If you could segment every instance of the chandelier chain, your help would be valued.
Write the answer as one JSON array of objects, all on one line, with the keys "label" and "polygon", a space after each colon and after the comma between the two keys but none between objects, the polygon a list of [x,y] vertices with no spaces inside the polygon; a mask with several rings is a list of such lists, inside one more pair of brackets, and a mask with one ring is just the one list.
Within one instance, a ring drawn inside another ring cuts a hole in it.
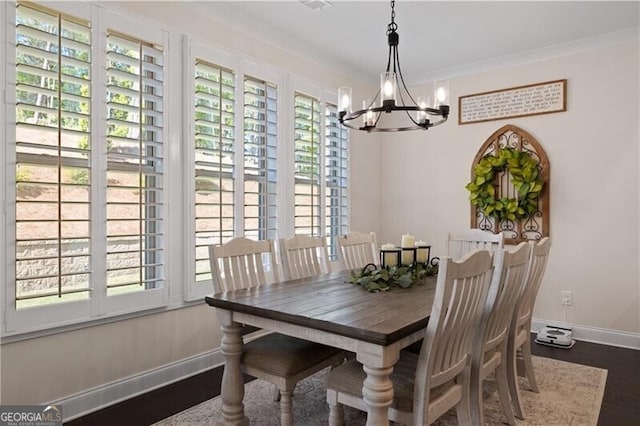
[{"label": "chandelier chain", "polygon": [[397,25],[395,22],[395,8],[394,10],[395,4],[395,0],[391,0],[391,10],[392,8],[391,15],[391,22],[388,26],[387,35],[397,30]]}]

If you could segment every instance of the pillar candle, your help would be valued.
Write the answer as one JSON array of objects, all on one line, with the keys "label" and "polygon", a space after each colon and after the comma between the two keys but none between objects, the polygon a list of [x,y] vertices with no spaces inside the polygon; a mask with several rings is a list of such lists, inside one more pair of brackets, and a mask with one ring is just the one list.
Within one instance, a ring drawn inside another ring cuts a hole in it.
[{"label": "pillar candle", "polygon": [[[414,247],[415,241],[415,236],[408,234],[402,235],[401,243],[401,247],[405,248]],[[413,263],[413,253],[410,251],[402,251],[402,264],[407,265]]]},{"label": "pillar candle", "polygon": [[409,234],[406,234],[402,236],[401,245],[401,247],[414,247],[415,242],[415,238],[414,236]]},{"label": "pillar candle", "polygon": [[428,259],[427,260],[428,252],[427,248],[428,244],[426,242],[422,241],[416,241],[415,245],[417,249],[416,256],[416,261],[419,263],[426,263]]},{"label": "pillar candle", "polygon": [[[383,260],[384,266],[392,267],[397,265],[397,260],[395,251],[391,253],[383,253]],[[395,245],[390,243],[389,243],[381,245],[381,250],[393,250],[395,249]]]}]

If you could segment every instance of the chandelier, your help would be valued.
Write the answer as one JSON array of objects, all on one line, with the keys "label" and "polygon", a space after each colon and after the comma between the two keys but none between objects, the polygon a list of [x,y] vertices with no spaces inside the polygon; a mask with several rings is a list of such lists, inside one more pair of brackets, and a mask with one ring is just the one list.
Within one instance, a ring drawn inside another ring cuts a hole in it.
[{"label": "chandelier", "polygon": [[[448,81],[435,81],[434,86],[434,100],[433,105],[429,96],[419,96],[415,99],[408,90],[403,77],[399,61],[398,49],[399,37],[395,20],[395,0],[391,0],[391,21],[387,27],[389,53],[386,71],[381,73],[379,90],[373,99],[367,99],[362,102],[362,109],[352,112],[352,89],[348,87],[341,87],[338,91],[338,98],[339,120],[342,125],[352,129],[370,132],[393,132],[413,130],[424,130],[443,123],[447,120],[449,113],[449,95]],[[386,115],[397,111],[408,117],[400,127],[385,127],[380,121],[383,111]],[[362,125],[358,126],[354,121],[362,116]],[[375,106],[379,97],[379,106]]]}]

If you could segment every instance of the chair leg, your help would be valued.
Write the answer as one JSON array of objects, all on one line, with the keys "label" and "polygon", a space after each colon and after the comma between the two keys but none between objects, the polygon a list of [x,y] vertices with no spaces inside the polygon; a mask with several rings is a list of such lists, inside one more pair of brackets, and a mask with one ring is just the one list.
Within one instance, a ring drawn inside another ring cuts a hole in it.
[{"label": "chair leg", "polygon": [[344,412],[342,404],[335,405],[329,405],[329,426],[344,426]]},{"label": "chair leg", "polygon": [[289,426],[293,425],[292,412],[292,404],[291,400],[292,390],[287,389],[285,390],[280,390],[280,400],[281,422],[281,426]]},{"label": "chair leg", "polygon": [[535,376],[531,356],[531,343],[530,339],[526,339],[521,349],[525,373],[529,383],[529,386],[534,393],[539,393],[539,390]]},{"label": "chair leg", "polygon": [[510,397],[509,386],[507,376],[507,363],[503,356],[502,362],[497,367],[495,371],[495,376],[499,395],[505,416],[506,416],[509,425],[514,426],[517,424],[514,416]]},{"label": "chair leg", "polygon": [[331,389],[327,389],[327,402],[329,406],[329,426],[344,426],[344,413],[342,404],[339,403],[337,399],[338,398],[338,394],[335,390]]},{"label": "chair leg", "polygon": [[[481,377],[481,366],[477,366],[473,365],[471,370],[470,387],[470,392],[469,396],[470,402],[471,420],[471,424],[475,426],[481,426],[484,424],[483,420],[483,411],[482,390],[483,380]],[[463,424],[460,421],[459,424]]]},{"label": "chair leg", "polygon": [[517,364],[517,354],[518,350],[514,346],[516,345],[510,339],[508,347],[507,366],[507,378],[511,400],[513,405],[515,417],[521,419],[525,419],[522,407],[518,383]]},{"label": "chair leg", "polygon": [[471,421],[470,389],[470,369],[468,366],[458,377],[462,382],[462,397],[456,406],[456,410],[457,420],[459,425],[468,425],[472,424]]}]

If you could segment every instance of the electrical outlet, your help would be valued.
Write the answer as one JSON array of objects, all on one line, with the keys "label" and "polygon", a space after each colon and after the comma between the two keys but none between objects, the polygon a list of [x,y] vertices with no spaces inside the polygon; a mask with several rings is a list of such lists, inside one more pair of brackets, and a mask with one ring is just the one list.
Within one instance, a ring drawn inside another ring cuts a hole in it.
[{"label": "electrical outlet", "polygon": [[572,291],[563,290],[562,292],[561,290],[561,304],[564,306],[572,306],[573,304],[573,296]]}]

